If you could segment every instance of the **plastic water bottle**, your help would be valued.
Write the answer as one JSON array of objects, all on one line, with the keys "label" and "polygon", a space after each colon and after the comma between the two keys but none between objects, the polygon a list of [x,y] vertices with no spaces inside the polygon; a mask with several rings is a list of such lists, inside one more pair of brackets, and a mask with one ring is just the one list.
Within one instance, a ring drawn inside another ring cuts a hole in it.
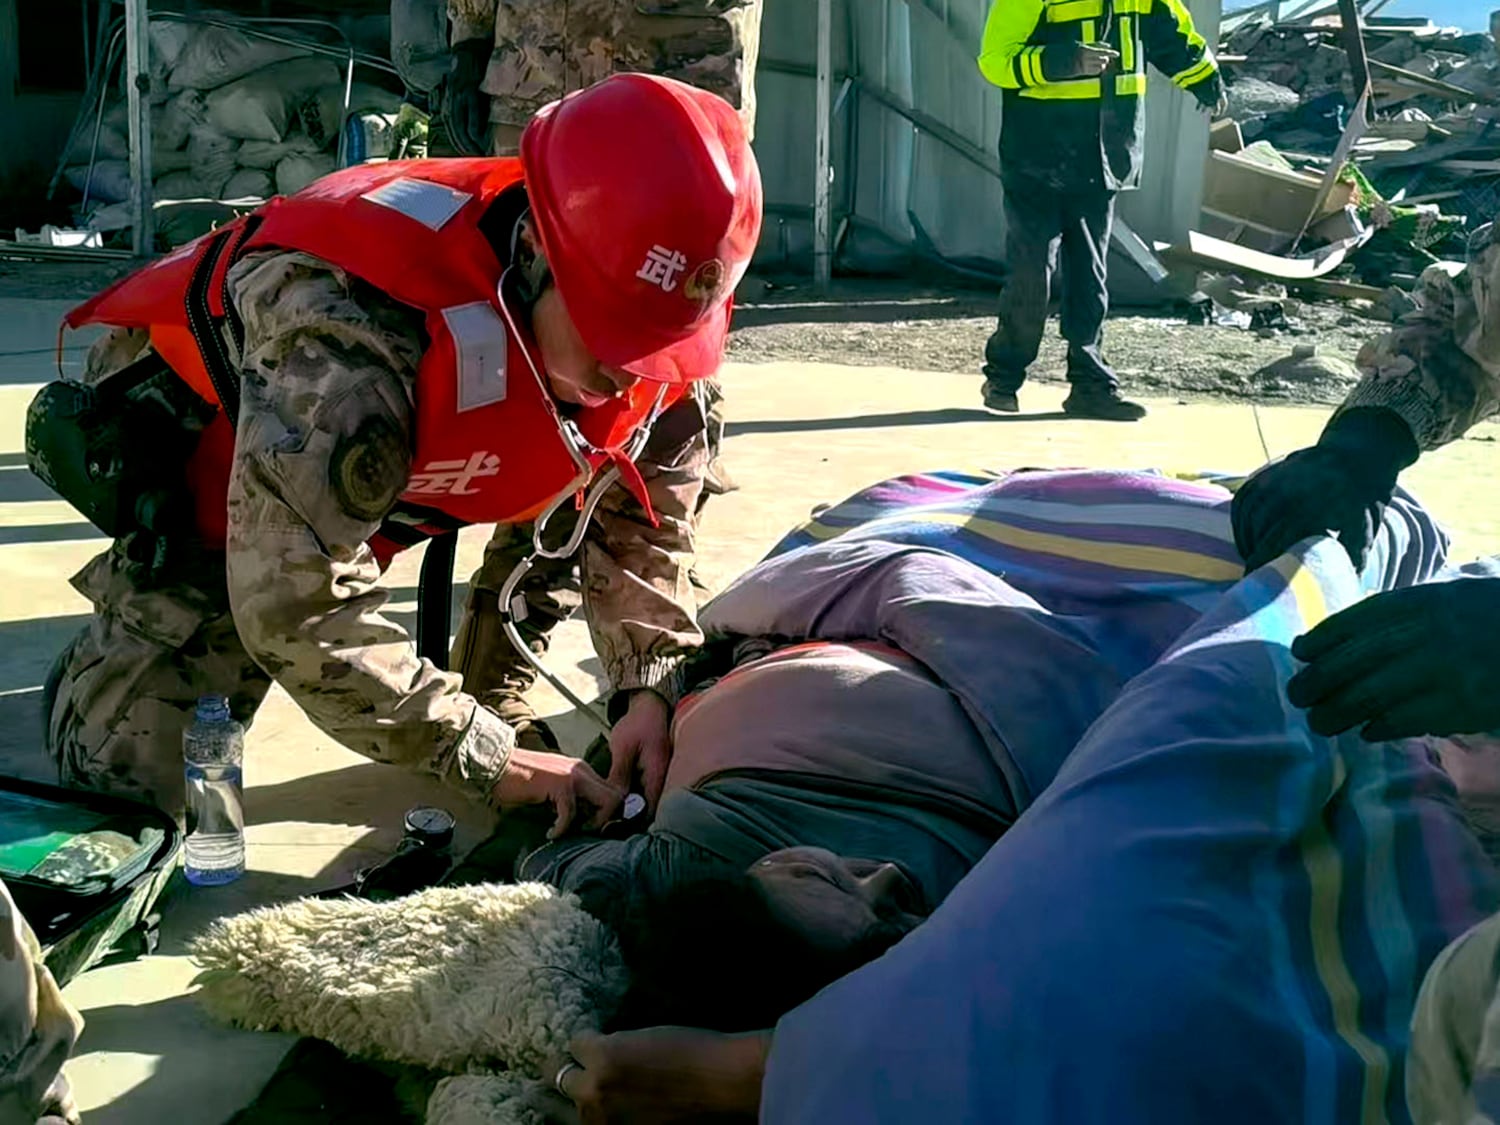
[{"label": "plastic water bottle", "polygon": [[183,735],[187,802],[187,833],[184,846],[186,878],[195,885],[208,886],[230,883],[244,874],[245,862],[242,771],[243,727],[231,717],[226,696],[209,694],[199,699],[194,722]]}]

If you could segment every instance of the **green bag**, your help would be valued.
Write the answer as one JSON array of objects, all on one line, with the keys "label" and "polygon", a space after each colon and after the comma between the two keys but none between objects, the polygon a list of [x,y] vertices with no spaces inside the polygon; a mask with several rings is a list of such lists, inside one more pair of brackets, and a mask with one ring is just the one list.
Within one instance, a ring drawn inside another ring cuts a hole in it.
[{"label": "green bag", "polygon": [[153,807],[115,797],[0,777],[0,874],[41,944],[46,965],[62,985],[119,947],[134,955],[155,949],[155,918],[150,912],[173,869],[182,842],[175,820]]}]

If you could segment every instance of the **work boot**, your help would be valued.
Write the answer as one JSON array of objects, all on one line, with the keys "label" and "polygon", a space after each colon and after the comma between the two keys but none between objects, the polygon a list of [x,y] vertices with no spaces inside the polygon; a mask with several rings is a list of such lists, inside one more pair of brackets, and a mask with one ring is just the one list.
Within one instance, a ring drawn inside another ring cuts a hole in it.
[{"label": "work boot", "polygon": [[1019,412],[1019,406],[1016,392],[997,390],[986,383],[983,394],[983,404],[985,409],[993,413],[1015,414]]},{"label": "work boot", "polygon": [[1136,421],[1146,416],[1147,410],[1141,405],[1122,398],[1117,389],[1112,387],[1086,388],[1076,385],[1063,404],[1063,412],[1071,417],[1118,421]]}]

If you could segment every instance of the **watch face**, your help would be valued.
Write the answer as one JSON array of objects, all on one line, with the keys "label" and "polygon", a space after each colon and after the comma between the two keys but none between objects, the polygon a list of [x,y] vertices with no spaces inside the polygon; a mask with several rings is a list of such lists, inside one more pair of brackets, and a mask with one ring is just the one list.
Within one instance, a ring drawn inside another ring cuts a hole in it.
[{"label": "watch face", "polygon": [[455,818],[444,809],[428,806],[418,806],[408,811],[405,818],[406,829],[410,832],[425,835],[439,835],[451,831],[455,825]]}]

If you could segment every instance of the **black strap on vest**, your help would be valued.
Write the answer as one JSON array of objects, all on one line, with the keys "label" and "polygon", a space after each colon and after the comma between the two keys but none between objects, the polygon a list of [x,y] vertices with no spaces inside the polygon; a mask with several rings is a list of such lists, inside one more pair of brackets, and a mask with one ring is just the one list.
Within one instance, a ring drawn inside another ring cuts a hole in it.
[{"label": "black strap on vest", "polygon": [[222,332],[225,322],[234,335],[236,346],[243,349],[243,323],[229,296],[226,265],[223,291],[219,296],[227,314],[221,320],[212,313],[209,299],[214,277],[225,255],[235,256],[259,226],[259,217],[251,216],[241,226],[226,228],[211,237],[192,272],[186,295],[187,322],[219,401],[232,427],[237,427],[240,398],[240,379]]},{"label": "black strap on vest", "polygon": [[418,580],[416,644],[418,655],[430,661],[440,670],[447,670],[449,653],[449,630],[452,608],[452,587],[458,532],[448,531],[432,537],[428,542]]}]

